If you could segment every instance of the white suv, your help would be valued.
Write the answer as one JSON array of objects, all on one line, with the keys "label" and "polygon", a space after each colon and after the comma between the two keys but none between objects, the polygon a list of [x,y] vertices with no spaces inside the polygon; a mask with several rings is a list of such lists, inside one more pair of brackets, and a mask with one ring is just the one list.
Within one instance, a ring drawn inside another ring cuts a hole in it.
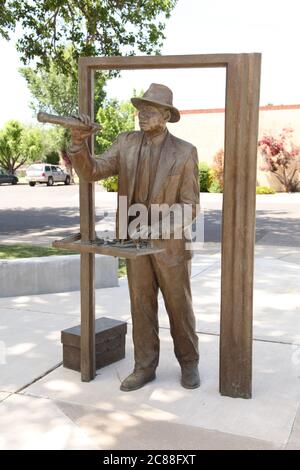
[{"label": "white suv", "polygon": [[28,167],[26,171],[26,177],[28,182],[30,186],[35,186],[36,183],[45,183],[50,186],[57,182],[63,182],[67,185],[71,184],[70,183],[70,175],[64,171],[58,166],[49,164],[45,164],[41,163],[42,164],[34,164]]}]

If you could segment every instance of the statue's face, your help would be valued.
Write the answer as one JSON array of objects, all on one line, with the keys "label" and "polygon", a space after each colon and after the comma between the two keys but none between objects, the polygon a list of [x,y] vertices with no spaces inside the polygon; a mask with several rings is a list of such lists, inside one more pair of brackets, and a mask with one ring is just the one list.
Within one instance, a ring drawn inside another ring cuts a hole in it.
[{"label": "statue's face", "polygon": [[161,131],[165,129],[168,118],[168,112],[162,108],[158,107],[148,104],[142,104],[139,108],[138,116],[140,129],[145,132],[154,133],[152,132],[157,132]]}]

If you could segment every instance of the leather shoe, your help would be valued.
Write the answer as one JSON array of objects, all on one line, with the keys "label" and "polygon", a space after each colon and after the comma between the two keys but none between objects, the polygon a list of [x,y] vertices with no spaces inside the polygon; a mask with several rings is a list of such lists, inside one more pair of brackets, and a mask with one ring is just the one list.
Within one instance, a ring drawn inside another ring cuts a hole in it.
[{"label": "leather shoe", "polygon": [[146,372],[142,370],[139,370],[135,371],[122,381],[120,388],[120,390],[125,391],[133,391],[138,389],[142,387],[147,383],[155,379],[156,377],[155,371],[147,372]]},{"label": "leather shoe", "polygon": [[184,388],[191,389],[198,388],[200,385],[200,378],[198,369],[198,365],[190,364],[189,365],[185,365],[181,366],[181,370],[182,374],[181,379],[181,384]]}]

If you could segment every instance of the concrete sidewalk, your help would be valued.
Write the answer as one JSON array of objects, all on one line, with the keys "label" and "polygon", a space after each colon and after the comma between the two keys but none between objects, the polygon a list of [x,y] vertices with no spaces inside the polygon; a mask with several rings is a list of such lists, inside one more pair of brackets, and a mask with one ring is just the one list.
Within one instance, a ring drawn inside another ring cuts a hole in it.
[{"label": "concrete sidewalk", "polygon": [[79,292],[4,298],[0,299],[0,449],[241,449],[300,449],[300,311],[299,304],[300,248],[257,246],[256,251],[254,304],[254,339],[253,398],[249,400],[221,397],[218,392],[218,371],[220,275],[220,256],[217,246],[211,246],[193,259],[192,283],[193,295],[201,353],[200,369],[202,382],[198,390],[185,390],[179,383],[180,371],[174,355],[167,316],[160,297],[160,325],[161,353],[157,379],[141,389],[131,393],[124,393],[119,390],[120,381],[131,371],[133,360],[129,298],[126,278],[121,279],[119,287],[96,290],[96,317],[105,316],[129,321],[125,359],[99,370],[96,379],[89,383],[81,383],[79,373],[62,368],[61,330],[79,323]]}]

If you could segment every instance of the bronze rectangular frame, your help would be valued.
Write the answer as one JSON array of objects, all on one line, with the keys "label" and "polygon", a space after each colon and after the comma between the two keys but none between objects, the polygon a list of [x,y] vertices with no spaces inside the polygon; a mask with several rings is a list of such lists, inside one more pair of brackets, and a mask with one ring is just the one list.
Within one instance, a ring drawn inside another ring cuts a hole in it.
[{"label": "bronze rectangular frame", "polygon": [[[79,59],[79,111],[93,117],[93,75],[95,70],[119,70],[179,68],[205,68],[226,67],[225,143],[224,184],[222,228],[221,299],[220,366],[220,394],[232,397],[250,398],[252,385],[252,326],[255,229],[256,174],[261,55],[257,52],[247,54],[227,54],[113,57],[84,57]],[[91,381],[95,375],[95,332],[94,253],[81,253],[81,377],[83,381]],[[81,180],[80,185],[80,226],[82,241],[95,240],[94,184]]]}]

